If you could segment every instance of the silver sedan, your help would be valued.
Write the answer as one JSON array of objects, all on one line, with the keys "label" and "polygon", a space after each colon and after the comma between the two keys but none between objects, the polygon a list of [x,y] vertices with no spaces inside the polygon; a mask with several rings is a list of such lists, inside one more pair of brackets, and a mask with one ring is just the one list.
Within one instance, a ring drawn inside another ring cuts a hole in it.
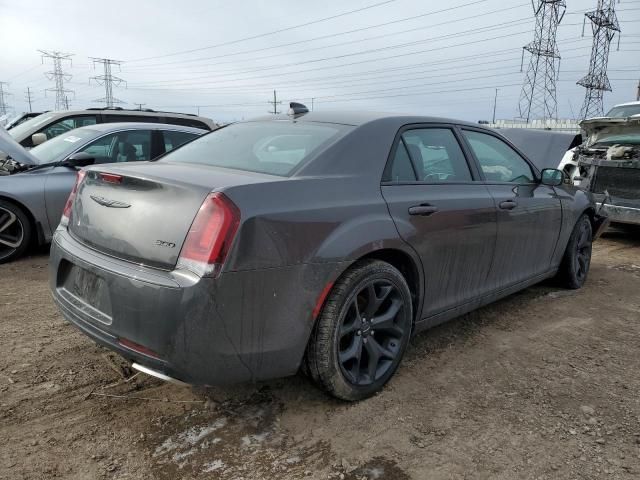
[{"label": "silver sedan", "polygon": [[144,161],[149,161],[207,132],[196,128],[150,123],[110,123],[78,128],[44,143],[28,151],[14,141],[6,131],[0,128],[0,157],[5,157],[0,163],[0,263],[12,260],[23,254],[31,244],[48,244],[58,224],[66,201],[73,187],[78,169],[91,164]]}]

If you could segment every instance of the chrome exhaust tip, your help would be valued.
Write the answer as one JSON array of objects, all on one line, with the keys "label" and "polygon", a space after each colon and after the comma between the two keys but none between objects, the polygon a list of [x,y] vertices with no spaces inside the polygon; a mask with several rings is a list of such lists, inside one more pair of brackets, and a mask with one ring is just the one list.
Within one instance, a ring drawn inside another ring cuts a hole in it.
[{"label": "chrome exhaust tip", "polygon": [[182,386],[189,386],[189,384],[182,381],[166,375],[166,374],[160,372],[144,366],[140,365],[136,363],[132,363],[132,368],[138,371],[154,377],[162,380],[167,382]]}]

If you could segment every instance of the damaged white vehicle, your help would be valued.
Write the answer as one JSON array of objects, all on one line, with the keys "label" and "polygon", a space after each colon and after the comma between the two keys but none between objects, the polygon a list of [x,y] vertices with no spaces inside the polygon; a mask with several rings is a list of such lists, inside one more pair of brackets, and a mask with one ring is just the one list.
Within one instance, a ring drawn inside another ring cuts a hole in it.
[{"label": "damaged white vehicle", "polygon": [[593,193],[597,201],[613,223],[631,224],[640,225],[640,116],[624,118],[597,118],[583,121],[581,125],[585,142],[575,149],[574,160],[577,164],[577,171],[573,179],[575,184]]}]

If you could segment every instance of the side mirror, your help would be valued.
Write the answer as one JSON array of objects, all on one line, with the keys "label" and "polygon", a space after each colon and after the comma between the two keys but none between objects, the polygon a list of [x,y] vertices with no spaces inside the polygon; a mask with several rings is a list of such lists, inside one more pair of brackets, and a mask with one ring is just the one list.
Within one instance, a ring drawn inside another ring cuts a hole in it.
[{"label": "side mirror", "polygon": [[78,152],[71,155],[65,160],[60,165],[72,168],[79,168],[91,165],[95,163],[95,157],[89,153],[83,152]]},{"label": "side mirror", "polygon": [[541,171],[541,183],[548,186],[560,186],[563,182],[564,178],[564,174],[562,170],[548,168]]},{"label": "side mirror", "polygon": [[31,137],[32,143],[34,147],[41,144],[46,142],[48,139],[46,134],[44,133],[33,133]]}]

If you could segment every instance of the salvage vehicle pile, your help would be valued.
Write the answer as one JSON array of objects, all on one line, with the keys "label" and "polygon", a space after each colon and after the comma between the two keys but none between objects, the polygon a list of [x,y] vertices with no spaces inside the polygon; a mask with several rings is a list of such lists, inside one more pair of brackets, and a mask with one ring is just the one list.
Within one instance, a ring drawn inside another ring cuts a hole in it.
[{"label": "salvage vehicle pile", "polygon": [[607,213],[612,222],[640,225],[640,117],[628,118],[600,118],[588,120],[580,123],[585,135],[585,142],[576,149],[574,159],[578,165],[580,180],[580,186],[594,193],[599,203],[604,204],[603,211]]}]

